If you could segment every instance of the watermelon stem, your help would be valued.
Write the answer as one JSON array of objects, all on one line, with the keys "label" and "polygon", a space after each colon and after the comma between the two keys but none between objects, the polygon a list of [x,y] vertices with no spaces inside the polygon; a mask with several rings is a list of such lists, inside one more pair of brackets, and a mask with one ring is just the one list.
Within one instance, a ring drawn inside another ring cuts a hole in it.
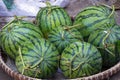
[{"label": "watermelon stem", "polygon": [[71,73],[72,75],[72,65],[71,64],[75,58],[78,54],[75,54],[69,63],[70,67],[70,78],[72,78]]},{"label": "watermelon stem", "polygon": [[76,68],[72,69],[74,71],[78,69],[80,69],[78,68],[82,66],[81,65],[85,63],[84,61],[80,63],[79,64]]},{"label": "watermelon stem", "polygon": [[102,43],[103,44],[106,51],[112,55],[115,56],[111,51],[107,49],[107,44],[106,46],[105,41],[108,37],[111,31],[107,31],[107,33],[105,37],[103,38]]},{"label": "watermelon stem", "polygon": [[25,19],[25,16],[19,17],[15,15],[14,17],[16,21],[17,20],[20,25],[20,19],[21,21],[24,17]]},{"label": "watermelon stem", "polygon": [[81,24],[75,24],[77,25],[69,26],[65,26],[64,29],[67,30],[74,28],[81,26]]},{"label": "watermelon stem", "polygon": [[109,8],[113,10],[112,11],[110,15],[107,17],[109,18],[114,14],[115,10],[115,6],[113,4],[112,7],[103,3],[99,3],[99,4]]},{"label": "watermelon stem", "polygon": [[108,5],[103,3],[99,3],[99,4],[109,8],[112,9],[111,6]]},{"label": "watermelon stem", "polygon": [[[73,36],[81,41],[83,41],[82,35],[81,37],[79,34],[79,36],[75,34],[72,33],[70,29],[64,29],[66,30]],[[71,29],[72,29],[72,28],[71,27]]]},{"label": "watermelon stem", "polygon": [[34,77],[37,77],[38,74],[41,73],[39,69],[38,68],[34,71],[36,72]]},{"label": "watermelon stem", "polygon": [[113,4],[112,7],[112,11],[110,15],[107,17],[109,18],[114,14],[115,10],[115,8]]},{"label": "watermelon stem", "polygon": [[21,48],[19,46],[19,55],[21,59],[23,67],[22,74],[24,74],[24,71],[26,67],[24,62],[23,59],[21,52]]},{"label": "watermelon stem", "polygon": [[3,26],[2,30],[3,29],[9,25],[17,19],[19,21],[21,19],[25,18],[25,16],[20,17],[14,16],[14,19],[13,19],[4,26]]},{"label": "watermelon stem", "polygon": [[72,71],[71,66],[71,62],[73,61],[66,61],[67,66],[68,65],[70,78],[71,78]]},{"label": "watermelon stem", "polygon": [[51,3],[47,1],[44,3],[48,6],[46,7],[51,7]]},{"label": "watermelon stem", "polygon": [[106,48],[105,44],[105,41],[109,35],[111,31],[106,31],[107,33],[105,37],[103,38],[102,43]]},{"label": "watermelon stem", "polygon": [[51,3],[47,1],[44,3],[47,5],[48,9],[47,15],[51,13],[52,9],[51,7]]},{"label": "watermelon stem", "polygon": [[9,25],[14,21],[16,20],[14,19],[12,20],[6,24],[3,28],[3,29]]},{"label": "watermelon stem", "polygon": [[40,64],[43,60],[45,58],[41,58],[38,62],[34,63],[36,64],[32,66],[29,68],[34,68],[35,67],[39,65],[37,64]]},{"label": "watermelon stem", "polygon": [[112,53],[114,52],[112,52],[106,48],[105,49],[106,51],[112,55],[114,56],[116,55]]},{"label": "watermelon stem", "polygon": [[50,7],[47,13],[48,16],[51,12],[52,10]]},{"label": "watermelon stem", "polygon": [[16,15],[14,16],[15,20],[17,20],[20,25],[20,23],[19,19]]},{"label": "watermelon stem", "polygon": [[15,15],[14,18],[17,20],[21,20],[22,19],[27,17],[25,16],[21,16],[19,17]]}]

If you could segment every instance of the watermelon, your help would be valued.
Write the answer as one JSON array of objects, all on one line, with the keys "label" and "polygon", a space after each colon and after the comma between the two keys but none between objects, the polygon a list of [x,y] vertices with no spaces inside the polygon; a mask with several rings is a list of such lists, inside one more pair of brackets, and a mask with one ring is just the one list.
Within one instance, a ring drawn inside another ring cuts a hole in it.
[{"label": "watermelon", "polygon": [[39,38],[43,37],[42,32],[40,31],[38,27],[37,27],[33,24],[29,22],[22,20],[15,19],[13,20],[9,23],[5,25],[6,26],[2,28],[0,32],[0,46],[2,47],[3,51],[7,53],[12,59],[15,59],[16,56],[18,51],[18,47],[24,44],[25,41],[29,41],[31,39],[35,38]]},{"label": "watermelon", "polygon": [[97,28],[100,27],[102,27],[103,24],[110,23],[111,25],[115,25],[113,24],[117,22],[115,22],[114,13],[114,6],[113,9],[107,7],[102,5],[98,5],[100,6],[93,6],[85,8],[78,13],[75,18],[74,25],[79,24],[78,30],[80,31],[84,38],[85,37],[89,36],[89,34]]},{"label": "watermelon", "polygon": [[81,35],[79,31],[78,30],[73,28],[74,29],[70,29],[68,30],[64,29],[64,27],[58,27],[52,30],[51,31],[48,36],[48,40],[55,45],[58,50],[60,53],[61,54],[65,47],[66,47],[70,44],[76,41],[82,41],[83,40]]},{"label": "watermelon", "polygon": [[37,24],[44,35],[45,38],[47,38],[50,31],[55,28],[61,25],[72,25],[72,22],[70,17],[66,11],[64,9],[57,6],[47,6],[49,7],[42,8],[38,13],[36,19]]},{"label": "watermelon", "polygon": [[[97,47],[101,52],[101,53],[103,60],[103,66],[106,67],[110,67],[116,64],[117,60],[116,62],[116,58],[117,58],[119,54],[118,54],[116,49],[116,45],[118,41],[119,39],[120,41],[120,26],[116,25],[110,26],[110,24],[107,25],[103,27],[105,28],[99,29],[98,29],[92,33],[91,34],[88,40],[88,42],[89,42]],[[120,56],[119,57],[120,59]]]},{"label": "watermelon", "polygon": [[120,41],[119,39],[116,43],[116,62],[119,62],[120,60]]},{"label": "watermelon", "polygon": [[49,78],[55,74],[58,68],[59,58],[60,57],[58,52],[56,48],[53,45],[53,44],[48,41],[45,40],[41,38],[42,39],[34,39],[30,41],[26,41],[25,45],[20,47],[19,50],[19,56],[17,56],[15,61],[18,71],[23,74],[27,76],[29,76],[35,78],[43,78],[41,79]]},{"label": "watermelon", "polygon": [[78,41],[80,42],[75,42],[66,47],[63,52],[61,56],[60,63],[60,67],[63,73],[66,78],[76,78],[88,76],[95,74],[101,71],[102,65],[102,58],[100,52],[97,50],[98,49],[89,43],[85,42],[82,42]]}]

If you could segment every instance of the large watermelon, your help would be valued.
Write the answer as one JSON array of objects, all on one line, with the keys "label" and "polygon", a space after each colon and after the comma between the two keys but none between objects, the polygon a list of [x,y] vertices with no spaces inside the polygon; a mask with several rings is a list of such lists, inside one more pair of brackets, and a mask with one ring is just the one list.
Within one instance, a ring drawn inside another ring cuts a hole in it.
[{"label": "large watermelon", "polygon": [[113,9],[107,7],[102,5],[99,6],[94,6],[88,7],[82,10],[77,14],[75,18],[74,25],[79,24],[78,30],[80,31],[84,38],[85,37],[89,36],[89,34],[97,28],[99,27],[103,27],[101,25],[108,23],[110,23],[112,26],[115,22],[114,15],[114,6]]},{"label": "large watermelon", "polygon": [[48,40],[55,45],[59,52],[60,52],[61,54],[65,47],[66,47],[70,44],[74,42],[83,40],[81,35],[79,31],[76,30],[78,29],[69,29],[67,30],[62,27],[57,27],[59,28],[56,28],[52,30],[51,31],[48,36]]},{"label": "large watermelon", "polygon": [[[120,41],[120,26],[116,25],[110,26],[109,24],[105,26],[103,27],[105,28],[99,29],[101,28],[98,29],[92,33],[91,34],[88,40],[88,42],[89,42],[97,47],[98,47],[98,48],[101,52],[103,59],[103,66],[106,67],[110,67],[114,65],[117,61],[116,58],[117,58],[119,54],[118,54],[116,49],[116,45],[118,41],[119,39]],[[119,58],[120,60],[120,55]]]},{"label": "large watermelon", "polygon": [[18,50],[18,46],[22,46],[20,45],[24,44],[25,41],[29,41],[31,39],[37,38],[41,38],[43,36],[41,32],[38,27],[37,27],[33,24],[29,22],[23,20],[19,20],[15,19],[13,21],[5,25],[0,32],[0,45],[5,52],[12,58],[15,59],[15,57],[17,54]]},{"label": "large watermelon", "polygon": [[72,22],[70,17],[66,11],[62,8],[55,6],[50,6],[48,7],[42,8],[38,13],[36,18],[37,24],[43,33],[45,38],[47,38],[49,33],[51,30],[51,29],[55,29],[54,28],[59,26],[62,25],[72,25]]},{"label": "large watermelon", "polygon": [[69,45],[71,46],[66,47],[61,56],[60,63],[60,67],[63,72],[63,73],[66,77],[67,78],[76,78],[80,77],[89,76],[97,73],[101,71],[102,65],[102,58],[100,53],[97,49],[97,48],[90,44],[85,42],[75,42],[71,44]]},{"label": "large watermelon", "polygon": [[116,43],[116,60],[117,62],[120,61],[120,41],[119,39]]},{"label": "large watermelon", "polygon": [[56,48],[49,42],[43,39],[35,39],[31,41],[27,41],[23,47],[22,45],[19,49],[19,53],[20,55],[16,57],[16,64],[17,68],[19,71],[21,73],[28,76],[36,78],[48,78],[52,77],[52,74],[53,76],[56,72],[58,68],[59,58],[60,57],[58,52]]}]

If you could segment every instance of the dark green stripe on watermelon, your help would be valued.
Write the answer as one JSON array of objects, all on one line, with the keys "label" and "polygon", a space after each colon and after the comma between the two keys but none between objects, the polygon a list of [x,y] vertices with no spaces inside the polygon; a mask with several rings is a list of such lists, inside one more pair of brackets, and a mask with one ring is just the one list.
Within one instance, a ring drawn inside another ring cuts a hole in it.
[{"label": "dark green stripe on watermelon", "polygon": [[10,24],[2,28],[1,32],[0,33],[0,37],[1,41],[0,41],[2,48],[11,58],[15,59],[16,56],[18,51],[18,47],[22,46],[23,44],[24,46],[25,41],[28,41],[35,38],[39,38],[43,37],[42,33],[41,32],[38,27],[37,27],[33,24],[29,22],[21,20],[16,20],[16,18],[13,22],[9,23]]},{"label": "dark green stripe on watermelon", "polygon": [[120,39],[120,26],[116,25],[110,26],[109,24],[105,26],[103,27],[105,28],[98,29],[92,33],[91,34],[88,40],[88,42],[89,42],[97,47],[100,51],[102,55],[103,61],[103,67],[106,67],[107,68],[112,66],[115,65],[120,58],[118,58],[120,53],[118,52],[118,48],[115,48],[119,45],[116,46],[116,44]]},{"label": "dark green stripe on watermelon", "polygon": [[46,7],[41,9],[38,13],[36,18],[37,22],[37,24],[41,30],[44,35],[45,38],[47,38],[50,31],[55,28],[60,26],[61,25],[72,25],[72,22],[70,17],[66,11],[62,8],[54,6],[50,6],[52,7]]},{"label": "dark green stripe on watermelon", "polygon": [[79,31],[76,30],[78,29],[74,29],[66,30],[62,27],[61,26],[59,27],[51,30],[51,31],[48,36],[48,40],[55,45],[58,50],[60,53],[61,54],[65,47],[66,47],[70,44],[76,41],[82,41],[83,40],[81,35]]},{"label": "dark green stripe on watermelon", "polygon": [[[48,41],[45,40],[41,38],[42,39],[33,39],[31,43],[31,41],[27,41],[24,46],[24,47],[21,48],[21,51],[22,57],[24,61],[25,67],[23,65],[22,60],[20,56],[17,56],[16,60],[16,64],[19,71],[22,73],[23,68],[24,70],[23,74],[31,77],[40,78],[48,78],[55,74],[58,68],[59,58],[60,57],[58,52],[56,48]],[[39,61],[42,59],[42,60],[40,63]],[[34,74],[35,72],[36,74],[36,75]],[[35,67],[32,67],[33,66]],[[36,70],[38,71],[35,71]],[[40,73],[37,73],[38,72]]]},{"label": "dark green stripe on watermelon", "polygon": [[70,78],[76,78],[80,77],[89,76],[97,73],[101,71],[102,65],[102,58],[100,53],[97,49],[97,48],[90,44],[85,42],[75,42],[66,47],[61,56],[60,63],[60,67],[63,72],[63,75],[64,73],[65,77]]},{"label": "dark green stripe on watermelon", "polygon": [[112,25],[113,25],[117,22],[115,22],[114,13],[110,16],[111,12],[112,14],[112,9],[109,8],[104,6],[90,6],[92,7],[88,7],[84,9],[80,12],[79,12],[75,18],[74,24],[77,25],[75,24],[80,24],[80,27],[79,25],[78,29],[81,33],[83,36],[84,37],[89,36],[91,32],[95,30],[100,27],[102,27],[102,25],[109,23]]}]

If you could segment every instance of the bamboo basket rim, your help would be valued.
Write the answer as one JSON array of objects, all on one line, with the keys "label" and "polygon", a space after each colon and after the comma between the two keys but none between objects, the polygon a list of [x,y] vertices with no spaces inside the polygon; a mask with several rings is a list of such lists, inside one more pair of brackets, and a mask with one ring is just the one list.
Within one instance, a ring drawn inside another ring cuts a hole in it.
[{"label": "bamboo basket rim", "polygon": [[[108,69],[93,75],[87,77],[75,78],[75,80],[102,80],[108,78],[113,75],[117,73],[119,70],[120,72],[120,62],[117,63],[117,64],[112,67]],[[34,78],[20,74],[20,73],[13,70],[9,67],[7,65],[2,58],[1,52],[2,53],[0,50],[0,67],[10,76],[14,79],[17,80],[41,80],[43,79]]]}]

